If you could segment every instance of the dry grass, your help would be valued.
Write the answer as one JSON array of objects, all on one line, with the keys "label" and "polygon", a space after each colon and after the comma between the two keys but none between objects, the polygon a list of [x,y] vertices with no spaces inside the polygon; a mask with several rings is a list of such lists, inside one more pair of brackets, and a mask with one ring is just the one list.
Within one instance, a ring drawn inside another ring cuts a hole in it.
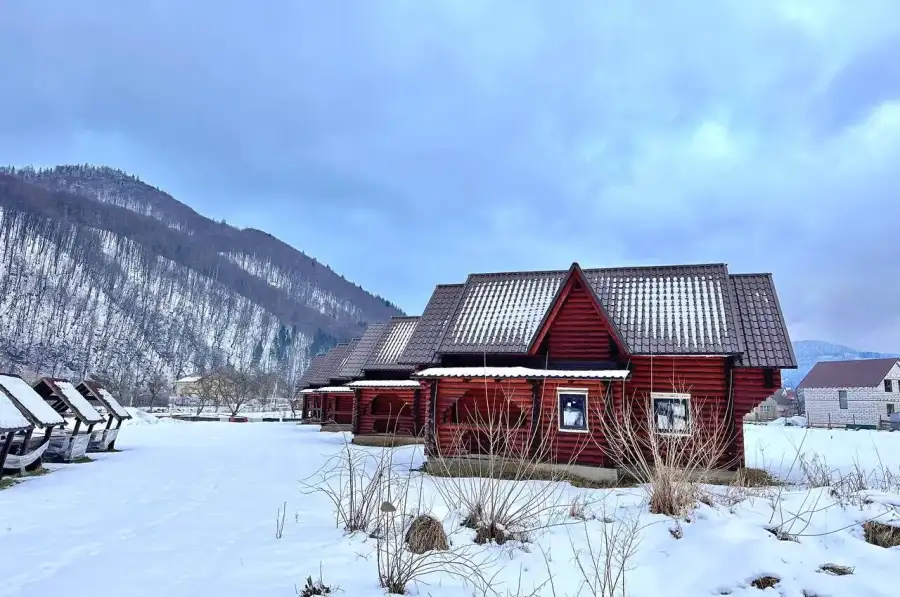
[{"label": "dry grass", "polygon": [[873,545],[886,548],[900,547],[900,527],[886,524],[874,521],[869,521],[863,524],[864,537],[867,542]]},{"label": "dry grass", "polygon": [[777,586],[780,581],[780,578],[773,576],[766,575],[757,578],[751,581],[750,585],[756,588],[761,590]]},{"label": "dry grass", "polygon": [[854,573],[855,567],[846,566],[830,563],[826,563],[820,567],[820,571],[828,573],[833,575],[840,576],[850,575]]},{"label": "dry grass", "polygon": [[[562,481],[572,479],[561,470],[565,465],[574,463],[589,441],[586,436],[563,463],[556,462],[555,434],[545,433],[535,436],[535,428],[528,415],[512,401],[512,390],[507,385],[485,383],[485,393],[491,406],[486,413],[476,411],[469,413],[468,425],[461,425],[445,447],[436,442],[436,453],[429,468],[440,479],[434,484],[447,505],[463,513],[465,526],[475,527],[478,541],[504,543],[511,538],[523,540],[538,529],[561,522],[566,518],[568,502]],[[541,416],[540,423],[555,416],[554,410]],[[562,466],[550,468],[541,466],[551,462]],[[477,446],[477,454],[469,454],[473,444]],[[539,479],[547,481],[543,483],[526,482]]]},{"label": "dry grass", "polygon": [[17,479],[10,477],[4,477],[0,479],[0,490],[8,489],[17,483]]},{"label": "dry grass", "polygon": [[[728,413],[719,407],[719,403],[692,397],[690,401],[687,426],[676,434],[660,430],[650,396],[641,402],[636,396],[631,400],[624,400],[620,411],[613,416],[604,416],[598,411],[602,425],[602,435],[608,443],[608,451],[618,467],[630,478],[643,485],[648,492],[650,512],[678,517],[684,516],[693,509],[702,494],[701,485],[710,480],[712,472],[721,468],[724,463],[728,436]],[[688,388],[678,387],[673,381],[673,387],[677,393],[690,393]]]}]

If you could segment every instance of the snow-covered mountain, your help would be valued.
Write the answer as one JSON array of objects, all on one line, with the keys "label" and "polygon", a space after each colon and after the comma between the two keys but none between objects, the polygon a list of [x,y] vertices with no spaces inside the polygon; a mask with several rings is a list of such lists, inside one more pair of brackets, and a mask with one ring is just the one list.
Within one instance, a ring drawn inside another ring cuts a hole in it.
[{"label": "snow-covered mountain", "polygon": [[259,230],[237,228],[205,218],[165,193],[115,169],[86,166],[63,166],[45,170],[0,168],[0,369],[28,369],[46,374],[77,375],[93,372],[136,384],[159,371],[171,377],[224,364],[258,364],[267,369],[296,372],[304,367],[312,353],[359,334],[368,323],[402,313],[389,301],[369,293],[303,253]]},{"label": "snow-covered mountain", "polygon": [[798,365],[798,370],[782,370],[782,382],[785,387],[796,387],[816,363],[820,361],[850,360],[876,358],[900,357],[900,355],[865,351],[861,351],[842,345],[815,340],[793,342],[793,346]]}]

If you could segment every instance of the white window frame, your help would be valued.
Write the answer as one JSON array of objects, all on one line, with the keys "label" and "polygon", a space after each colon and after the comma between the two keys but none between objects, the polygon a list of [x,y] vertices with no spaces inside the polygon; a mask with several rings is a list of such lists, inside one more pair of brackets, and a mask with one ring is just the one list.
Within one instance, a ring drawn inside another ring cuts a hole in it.
[{"label": "white window frame", "polygon": [[[849,406],[849,390],[838,390],[838,396],[839,410],[848,410]],[[843,393],[843,399],[841,398]]]},{"label": "white window frame", "polygon": [[[589,390],[585,388],[568,388],[558,387],[556,394],[556,406],[558,411],[557,420],[557,427],[559,432],[566,433],[590,433],[589,416]],[[584,429],[575,429],[563,427],[563,411],[561,403],[562,396],[570,394],[583,396],[584,402],[584,410],[585,424]]]},{"label": "white window frame", "polygon": [[[651,392],[650,397],[651,397],[652,421],[654,430],[661,435],[686,437],[691,435],[693,431],[693,414],[691,408],[691,395],[688,393],[667,393]],[[685,430],[667,430],[659,428],[656,410],[656,400],[665,400],[669,401],[676,400],[682,400],[686,402],[686,418],[687,422]]]}]

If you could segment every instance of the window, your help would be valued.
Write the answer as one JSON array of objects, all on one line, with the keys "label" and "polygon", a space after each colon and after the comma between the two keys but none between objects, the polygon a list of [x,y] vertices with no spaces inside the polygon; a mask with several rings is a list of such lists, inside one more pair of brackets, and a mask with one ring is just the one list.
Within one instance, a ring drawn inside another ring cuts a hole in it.
[{"label": "window", "polygon": [[847,390],[839,390],[838,392],[839,408],[844,410],[848,408],[848,395]]},{"label": "window", "polygon": [[889,379],[885,379],[884,382],[884,391],[887,392],[892,392],[893,390],[893,380]]},{"label": "window", "polygon": [[689,434],[691,430],[690,401],[690,394],[668,393],[652,393],[651,397],[654,411],[657,430],[667,434]]},{"label": "window", "polygon": [[559,430],[570,432],[588,432],[587,415],[587,400],[588,394],[587,390],[558,389],[559,416]]},{"label": "window", "polygon": [[892,415],[895,411],[895,405],[891,403],[890,403],[886,405],[886,409],[887,415]]}]

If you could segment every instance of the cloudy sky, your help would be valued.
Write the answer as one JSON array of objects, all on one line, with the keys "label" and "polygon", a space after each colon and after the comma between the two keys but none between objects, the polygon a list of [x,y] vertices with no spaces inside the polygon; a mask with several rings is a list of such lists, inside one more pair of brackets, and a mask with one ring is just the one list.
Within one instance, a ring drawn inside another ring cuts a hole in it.
[{"label": "cloudy sky", "polygon": [[0,164],[102,163],[135,173],[210,217],[269,231],[413,313],[421,310],[436,282],[462,281],[469,271],[605,266],[725,261],[733,272],[773,271],[794,339],[825,339],[871,350],[900,350],[900,4],[895,0],[668,0],[556,2],[446,0],[232,2],[220,0],[42,2],[0,1]]}]

